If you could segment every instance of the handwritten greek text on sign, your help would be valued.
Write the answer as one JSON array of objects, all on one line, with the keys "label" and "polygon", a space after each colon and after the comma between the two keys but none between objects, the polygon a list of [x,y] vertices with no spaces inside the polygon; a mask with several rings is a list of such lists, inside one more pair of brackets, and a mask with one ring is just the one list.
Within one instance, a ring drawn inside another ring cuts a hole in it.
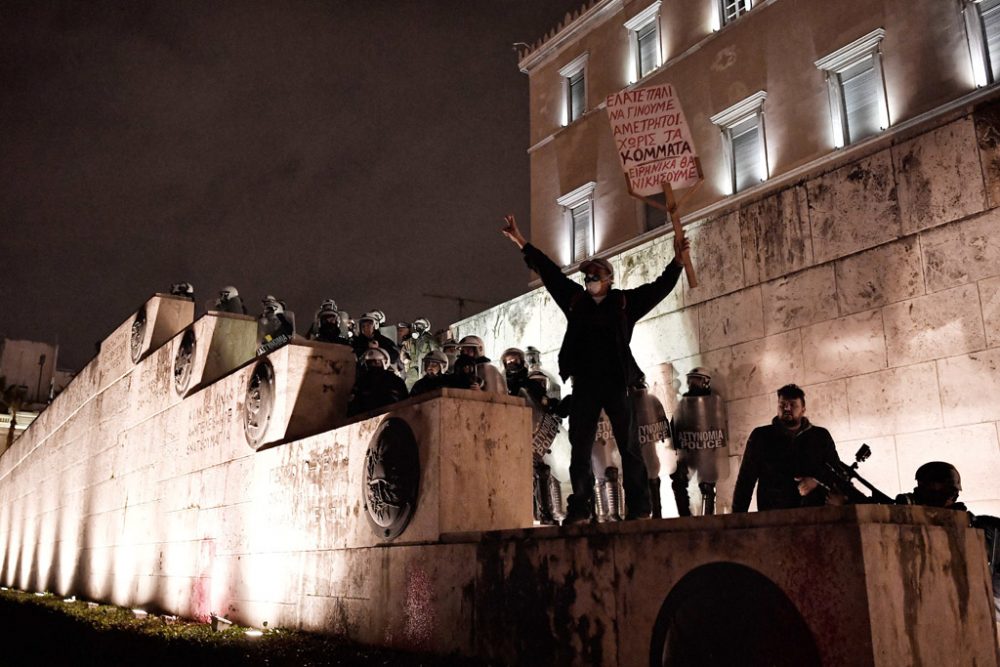
[{"label": "handwritten greek text on sign", "polygon": [[668,84],[618,92],[608,96],[606,105],[617,150],[623,169],[630,181],[633,192],[638,195],[646,196],[662,192],[662,182],[669,182],[674,190],[692,186],[699,180],[695,160],[696,154],[690,132],[678,99],[672,86]]}]

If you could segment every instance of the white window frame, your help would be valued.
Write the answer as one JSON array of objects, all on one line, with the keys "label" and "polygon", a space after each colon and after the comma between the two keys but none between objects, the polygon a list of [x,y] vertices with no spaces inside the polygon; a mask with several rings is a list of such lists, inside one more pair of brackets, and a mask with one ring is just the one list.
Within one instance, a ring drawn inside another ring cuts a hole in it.
[{"label": "white window frame", "polygon": [[738,10],[735,17],[728,19],[726,17],[725,4],[726,0],[716,0],[717,24],[721,27],[734,22],[747,13],[754,7],[754,0],[745,0],[747,7],[745,10]]},{"label": "white window frame", "polygon": [[595,251],[594,205],[596,182],[590,181],[556,199],[556,204],[563,208],[563,212],[569,231],[568,257],[569,261],[563,265],[568,266],[583,260],[578,260],[575,255],[575,227],[572,213],[573,209],[584,203],[589,203],[590,218],[588,228],[589,236],[587,244],[586,257],[592,256]]},{"label": "white window frame", "polygon": [[659,68],[663,63],[661,35],[659,20],[660,0],[655,1],[624,24],[629,36],[630,62],[629,84],[637,82],[640,78],[639,73],[640,71],[638,33],[641,29],[652,23],[655,28],[656,54],[656,63],[650,72]]},{"label": "white window frame", "polygon": [[[563,102],[562,125],[566,126],[584,116],[588,110],[587,99],[588,88],[587,83],[587,72],[586,67],[590,52],[585,52],[559,70],[559,74],[562,78],[562,90]],[[570,79],[581,73],[583,74],[584,100],[583,107],[578,118],[572,118],[572,105]]]},{"label": "white window frame", "polygon": [[769,178],[769,168],[767,155],[763,105],[767,97],[766,91],[761,90],[711,117],[710,121],[720,128],[723,139],[725,160],[729,166],[730,176],[729,180],[731,193],[737,193],[737,179],[735,157],[732,140],[732,131],[735,127],[744,123],[752,118],[756,118],[757,128],[758,147],[761,167],[760,182]]},{"label": "white window frame", "polygon": [[880,45],[885,35],[885,29],[877,28],[859,39],[816,61],[814,65],[825,73],[827,79],[830,102],[834,146],[839,149],[846,145],[849,134],[847,123],[847,112],[844,102],[840,74],[870,57],[872,59],[880,121],[880,129],[884,132],[890,125],[881,57]]},{"label": "white window frame", "polygon": [[994,83],[994,79],[987,46],[984,26],[979,6],[983,0],[966,0],[963,11],[967,33],[971,63],[975,86],[981,87]]}]

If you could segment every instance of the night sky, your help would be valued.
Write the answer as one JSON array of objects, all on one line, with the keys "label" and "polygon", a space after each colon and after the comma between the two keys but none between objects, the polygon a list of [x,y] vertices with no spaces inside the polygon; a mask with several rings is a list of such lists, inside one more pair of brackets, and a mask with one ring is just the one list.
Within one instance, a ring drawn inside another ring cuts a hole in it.
[{"label": "night sky", "polygon": [[489,301],[466,306],[466,315],[525,291],[528,275],[515,249],[498,232],[504,212],[514,212],[528,226],[528,80],[518,71],[513,42],[534,42],[583,0],[430,0],[283,2],[6,2],[0,5],[0,269],[0,335],[60,343],[60,366],[76,370],[93,355],[94,346],[153,293],[181,280],[194,283],[199,315],[224,284],[237,285],[251,313],[258,314],[264,293],[286,299],[303,334],[321,300],[331,297],[354,316],[377,306],[394,322],[426,315],[438,329],[459,317],[456,303],[424,297],[425,292]]}]

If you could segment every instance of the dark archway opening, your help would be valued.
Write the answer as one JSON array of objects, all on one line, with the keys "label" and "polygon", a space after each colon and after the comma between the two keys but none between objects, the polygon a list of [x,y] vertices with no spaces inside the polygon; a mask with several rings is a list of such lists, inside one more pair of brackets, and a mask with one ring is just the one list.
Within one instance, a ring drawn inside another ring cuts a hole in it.
[{"label": "dark archway opening", "polygon": [[736,563],[715,563],[696,568],[683,577],[671,590],[662,606],[654,627],[649,664],[656,667],[738,665],[750,667],[767,666],[783,667],[820,665],[819,652],[812,633],[794,605],[779,587],[759,572]]}]

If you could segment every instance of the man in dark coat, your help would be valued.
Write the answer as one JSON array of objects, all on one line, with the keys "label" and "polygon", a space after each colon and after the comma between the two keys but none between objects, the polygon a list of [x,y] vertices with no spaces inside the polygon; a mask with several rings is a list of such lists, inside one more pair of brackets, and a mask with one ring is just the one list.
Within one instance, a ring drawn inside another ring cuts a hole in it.
[{"label": "man in dark coat", "polygon": [[[527,242],[518,229],[514,216],[508,215],[502,233],[520,248],[529,267],[539,275],[548,291],[567,318],[567,327],[558,359],[560,374],[564,381],[572,376],[574,400],[569,414],[571,451],[570,474],[573,492],[568,501],[566,523],[591,520],[594,488],[591,453],[602,408],[609,418],[622,460],[627,519],[649,517],[651,507],[646,469],[639,448],[637,426],[627,391],[641,380],[642,374],[629,348],[634,325],[670,293],[680,276],[682,264],[676,256],[655,281],[630,290],[613,290],[613,268],[605,259],[588,260],[581,265],[586,288],[568,278],[558,266],[542,252]],[[690,246],[686,239],[674,244],[678,257]]]},{"label": "man in dark coat", "polygon": [[368,349],[375,347],[385,350],[390,358],[390,365],[395,365],[399,357],[398,348],[394,342],[379,332],[380,323],[377,316],[374,312],[368,312],[358,319],[358,332],[351,341],[355,353],[360,361]]},{"label": "man in dark coat", "polygon": [[778,412],[771,424],[755,428],[748,440],[734,490],[733,513],[748,511],[755,485],[757,489],[757,507],[758,511],[825,505],[829,491],[819,480],[830,477],[825,464],[841,462],[833,440],[827,429],[811,424],[805,416],[805,396],[803,390],[793,383],[778,389]]}]

